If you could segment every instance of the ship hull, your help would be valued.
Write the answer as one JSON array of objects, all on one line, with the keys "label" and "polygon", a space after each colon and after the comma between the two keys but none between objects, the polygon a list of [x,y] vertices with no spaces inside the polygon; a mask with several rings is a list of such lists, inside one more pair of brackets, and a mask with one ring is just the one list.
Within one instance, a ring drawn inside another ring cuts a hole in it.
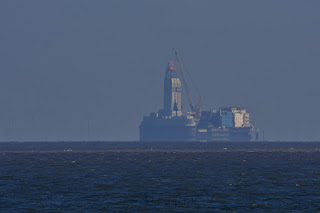
[{"label": "ship hull", "polygon": [[184,116],[179,117],[165,118],[158,118],[154,119],[149,117],[145,117],[141,124],[139,128],[140,137],[140,141],[196,141],[196,126],[193,118],[189,119]]},{"label": "ship hull", "polygon": [[140,141],[194,141],[195,139],[195,127],[184,127],[186,126],[178,127],[161,127],[147,126],[143,126],[145,127],[140,127]]},{"label": "ship hull", "polygon": [[252,141],[254,134],[254,130],[252,127],[244,128],[210,128],[210,127],[205,129],[199,128],[197,128],[197,130],[196,139],[200,141],[226,141],[237,142]]}]

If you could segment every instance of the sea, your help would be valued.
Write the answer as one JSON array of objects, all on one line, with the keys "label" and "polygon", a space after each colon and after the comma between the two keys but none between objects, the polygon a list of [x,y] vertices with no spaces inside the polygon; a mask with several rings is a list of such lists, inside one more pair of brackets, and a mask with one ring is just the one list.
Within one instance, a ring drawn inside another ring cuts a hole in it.
[{"label": "sea", "polygon": [[0,212],[143,212],[320,212],[320,142],[1,142],[0,147]]}]

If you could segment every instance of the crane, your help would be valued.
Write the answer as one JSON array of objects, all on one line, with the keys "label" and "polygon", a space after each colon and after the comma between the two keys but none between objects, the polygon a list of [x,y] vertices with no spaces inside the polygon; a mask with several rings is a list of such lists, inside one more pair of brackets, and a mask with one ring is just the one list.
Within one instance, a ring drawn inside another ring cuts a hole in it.
[{"label": "crane", "polygon": [[186,81],[185,74],[181,60],[180,56],[177,50],[173,49],[174,52],[176,57],[176,61],[178,62],[180,75],[186,92],[188,102],[189,102],[190,107],[192,114],[194,114],[196,118],[200,118],[202,109],[201,107],[201,103],[202,97],[200,96],[198,104],[195,107],[194,105],[190,91],[189,87]]}]

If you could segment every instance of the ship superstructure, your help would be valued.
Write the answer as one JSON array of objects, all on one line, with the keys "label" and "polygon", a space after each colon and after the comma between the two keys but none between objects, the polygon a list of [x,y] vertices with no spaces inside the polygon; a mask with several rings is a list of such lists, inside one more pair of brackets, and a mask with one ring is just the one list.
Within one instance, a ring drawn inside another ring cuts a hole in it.
[{"label": "ship superstructure", "polygon": [[197,125],[197,135],[196,139],[200,141],[251,141],[255,135],[254,129],[250,121],[250,115],[247,110],[242,108],[236,107],[225,107],[218,110],[203,111],[199,122]]}]

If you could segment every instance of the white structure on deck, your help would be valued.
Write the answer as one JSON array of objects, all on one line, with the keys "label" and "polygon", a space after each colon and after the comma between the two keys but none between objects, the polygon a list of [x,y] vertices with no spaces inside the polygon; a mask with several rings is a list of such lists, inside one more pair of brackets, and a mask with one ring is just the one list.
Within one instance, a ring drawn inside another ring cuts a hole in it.
[{"label": "white structure on deck", "polygon": [[170,61],[167,66],[165,78],[164,83],[164,108],[162,112],[166,115],[171,116],[182,116],[181,105],[181,93],[182,89],[181,86],[181,82],[176,73],[173,66],[173,62],[171,61]]},{"label": "white structure on deck", "polygon": [[234,115],[234,126],[235,128],[244,127],[249,127],[251,126],[250,121],[250,116],[245,109],[242,109],[232,108],[232,112]]}]

